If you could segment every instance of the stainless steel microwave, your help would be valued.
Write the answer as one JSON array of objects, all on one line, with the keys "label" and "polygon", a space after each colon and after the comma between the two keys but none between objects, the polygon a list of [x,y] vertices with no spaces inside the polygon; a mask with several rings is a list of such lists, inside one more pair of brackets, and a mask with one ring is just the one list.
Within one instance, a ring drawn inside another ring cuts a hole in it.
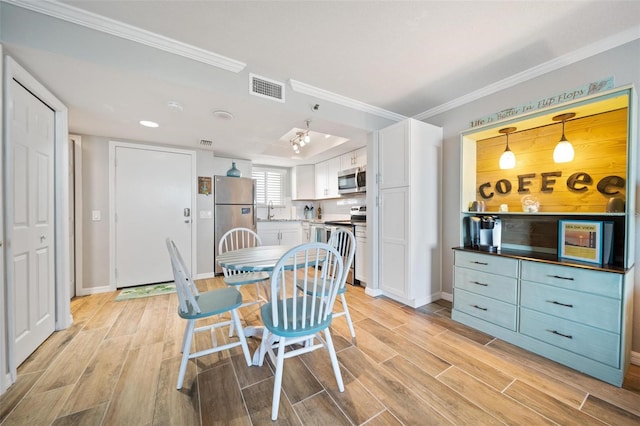
[{"label": "stainless steel microwave", "polygon": [[366,192],[366,178],[365,169],[359,167],[357,168],[348,169],[338,173],[338,190],[339,194],[345,194],[361,192]]}]

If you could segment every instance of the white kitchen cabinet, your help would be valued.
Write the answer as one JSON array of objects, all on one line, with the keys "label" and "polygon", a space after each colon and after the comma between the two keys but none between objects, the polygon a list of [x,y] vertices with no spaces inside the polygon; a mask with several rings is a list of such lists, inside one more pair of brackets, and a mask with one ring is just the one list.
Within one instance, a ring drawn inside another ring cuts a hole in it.
[{"label": "white kitchen cabinet", "polygon": [[259,221],[257,224],[257,232],[262,242],[262,245],[297,245],[301,244],[301,223],[298,221]]},{"label": "white kitchen cabinet", "polygon": [[377,249],[377,287],[385,295],[413,307],[421,306],[439,298],[440,286],[441,241],[440,237],[442,129],[413,119],[408,119],[379,131],[377,139],[379,183],[377,187],[377,206],[378,226],[373,234]]},{"label": "white kitchen cabinet", "polygon": [[311,242],[311,231],[310,222],[306,221],[302,221],[301,226],[301,243],[306,243]]},{"label": "white kitchen cabinet", "polygon": [[292,200],[311,200],[316,198],[315,181],[315,167],[312,165],[300,165],[291,168],[291,178]]},{"label": "white kitchen cabinet", "polygon": [[367,162],[366,147],[361,148],[342,155],[341,157],[341,170],[345,170],[358,167],[366,166]]},{"label": "white kitchen cabinet", "polygon": [[355,260],[355,278],[360,281],[362,286],[368,281],[367,278],[366,273],[368,266],[367,255],[368,247],[367,249],[366,225],[357,224],[355,228],[356,245]]},{"label": "white kitchen cabinet", "polygon": [[[406,186],[410,185],[410,178],[412,170],[412,164],[410,155],[411,137],[409,126],[405,120],[380,131],[379,137],[378,177],[380,190]],[[417,173],[421,173],[418,169]]]},{"label": "white kitchen cabinet", "polygon": [[341,157],[334,157],[334,158],[315,164],[315,189],[316,199],[337,198],[339,197],[338,188],[338,179],[337,175],[341,168]]}]

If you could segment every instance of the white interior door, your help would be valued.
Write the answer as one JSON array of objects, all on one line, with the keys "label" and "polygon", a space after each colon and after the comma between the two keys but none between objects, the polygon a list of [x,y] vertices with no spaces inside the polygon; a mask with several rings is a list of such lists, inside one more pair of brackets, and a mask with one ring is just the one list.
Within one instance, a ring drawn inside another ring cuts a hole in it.
[{"label": "white interior door", "polygon": [[115,146],[114,160],[115,170],[114,192],[115,232],[115,280],[117,288],[160,282],[173,281],[172,271],[165,241],[170,236],[176,243],[187,265],[191,265],[192,229],[191,212],[194,186],[192,154],[154,147],[134,146]]},{"label": "white interior door", "polygon": [[14,313],[13,330],[16,366],[20,364],[55,330],[55,294],[54,193],[54,111],[15,81],[11,79],[9,97],[9,121],[11,140],[11,173],[10,182],[13,199],[10,217],[12,234],[11,261]]}]

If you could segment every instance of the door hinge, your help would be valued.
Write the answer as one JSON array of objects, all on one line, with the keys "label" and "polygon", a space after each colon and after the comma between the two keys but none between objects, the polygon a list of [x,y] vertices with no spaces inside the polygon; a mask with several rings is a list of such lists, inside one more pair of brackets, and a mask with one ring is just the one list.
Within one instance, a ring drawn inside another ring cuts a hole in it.
[{"label": "door hinge", "polygon": [[380,204],[379,200],[379,196],[376,196],[375,202],[375,206],[378,207]]}]

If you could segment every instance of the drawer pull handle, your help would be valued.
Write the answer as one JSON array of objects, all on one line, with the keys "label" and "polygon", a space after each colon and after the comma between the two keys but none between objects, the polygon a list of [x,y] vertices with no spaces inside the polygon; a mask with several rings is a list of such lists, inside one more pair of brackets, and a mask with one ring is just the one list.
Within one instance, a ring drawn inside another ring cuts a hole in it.
[{"label": "drawer pull handle", "polygon": [[482,286],[488,287],[488,284],[479,282],[477,281],[471,281],[471,283]]},{"label": "drawer pull handle", "polygon": [[483,311],[487,311],[488,310],[487,308],[483,308],[479,306],[475,305],[470,305],[475,308]]},{"label": "drawer pull handle", "polygon": [[489,264],[486,262],[472,261],[472,263],[486,266]]},{"label": "drawer pull handle", "polygon": [[571,277],[566,277],[555,275],[547,275],[550,277],[560,279],[572,281],[575,279]]},{"label": "drawer pull handle", "polygon": [[567,335],[559,332],[555,330],[546,330],[553,334],[570,339],[572,339],[572,337],[571,335]]},{"label": "drawer pull handle", "polygon": [[551,303],[556,305],[560,305],[560,306],[573,308],[573,304],[567,304],[556,301],[548,301],[546,302]]}]

